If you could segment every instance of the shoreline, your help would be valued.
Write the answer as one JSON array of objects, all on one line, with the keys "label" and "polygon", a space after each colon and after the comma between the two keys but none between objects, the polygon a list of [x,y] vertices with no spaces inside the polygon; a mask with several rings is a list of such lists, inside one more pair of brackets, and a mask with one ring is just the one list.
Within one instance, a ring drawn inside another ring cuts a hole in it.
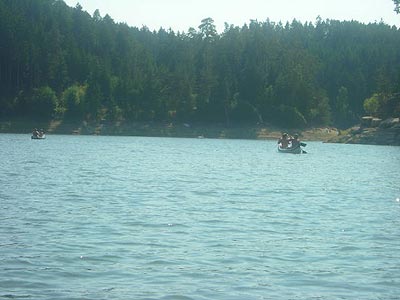
[{"label": "shoreline", "polygon": [[113,122],[106,121],[98,122],[54,120],[46,121],[39,121],[16,119],[2,119],[0,122],[0,133],[4,133],[31,134],[33,128],[43,128],[47,135],[55,134],[72,135],[128,136],[157,137],[194,138],[233,139],[274,140],[278,140],[283,132],[291,134],[297,133],[302,141],[318,141],[326,143],[358,144],[381,145],[400,146],[400,129],[399,125],[391,126],[387,128],[381,126],[373,128],[356,126],[347,130],[342,131],[331,127],[315,127],[299,129],[294,129],[278,127],[264,124],[237,124],[230,126],[223,124],[187,123],[147,122],[129,122],[125,121]]},{"label": "shoreline", "polygon": [[45,122],[41,121],[36,122],[31,120],[0,120],[0,133],[10,133],[31,134],[33,128],[43,128],[46,134],[87,135],[122,136],[174,137],[193,138],[245,139],[266,140],[278,139],[283,132],[287,132],[290,134],[298,133],[302,140],[309,141],[318,141],[325,142],[338,136],[340,132],[335,128],[330,128],[326,127],[318,128],[291,129],[265,125],[251,125],[247,124],[227,126],[223,124],[185,123],[125,122],[101,122],[71,121],[53,120]]},{"label": "shoreline", "polygon": [[327,141],[327,142],[332,143],[357,144],[382,145],[400,146],[400,122],[399,118],[390,118],[383,120],[377,118],[369,117],[363,117],[360,125],[356,126],[344,131],[339,135]]}]

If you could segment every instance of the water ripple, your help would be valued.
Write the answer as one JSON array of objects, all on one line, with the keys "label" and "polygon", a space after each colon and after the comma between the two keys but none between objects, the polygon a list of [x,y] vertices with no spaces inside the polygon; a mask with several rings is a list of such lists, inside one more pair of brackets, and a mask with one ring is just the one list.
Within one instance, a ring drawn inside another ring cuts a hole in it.
[{"label": "water ripple", "polygon": [[116,137],[50,136],[41,144],[34,144],[22,135],[1,135],[0,146],[3,151],[0,165],[0,299],[59,299],[241,299],[396,299],[400,293],[399,266],[400,257],[398,169],[400,154],[397,147],[386,147],[308,143],[309,155],[289,156],[266,150],[275,148],[272,142],[261,141]]}]

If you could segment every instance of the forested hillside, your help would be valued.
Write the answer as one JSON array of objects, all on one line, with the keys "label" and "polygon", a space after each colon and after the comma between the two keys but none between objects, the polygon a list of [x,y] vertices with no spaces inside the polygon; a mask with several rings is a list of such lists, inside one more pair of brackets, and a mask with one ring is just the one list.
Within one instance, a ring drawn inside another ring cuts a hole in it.
[{"label": "forested hillside", "polygon": [[145,27],[137,28],[114,22],[112,18],[97,11],[91,16],[78,5],[74,8],[69,7],[61,0],[0,0],[0,117],[53,118],[88,120],[166,121],[219,123],[260,122],[291,127],[326,125],[347,126],[355,122],[364,112],[364,100],[376,98],[382,115],[400,115],[399,95],[400,89],[400,30],[382,23],[366,24],[318,19],[313,23],[301,23],[294,20],[289,24],[253,21],[240,27],[227,24],[223,33],[217,33],[212,18],[205,18],[197,29],[190,28],[183,33],[162,29],[154,32]]}]

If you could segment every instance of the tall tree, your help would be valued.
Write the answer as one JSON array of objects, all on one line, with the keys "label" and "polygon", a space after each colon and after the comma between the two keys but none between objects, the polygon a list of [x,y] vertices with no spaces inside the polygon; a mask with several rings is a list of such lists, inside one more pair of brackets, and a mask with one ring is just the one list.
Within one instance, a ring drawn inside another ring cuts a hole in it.
[{"label": "tall tree", "polygon": [[[363,102],[375,94],[383,95],[382,112],[395,111],[400,79],[400,30],[381,22],[367,25],[354,21],[318,20],[314,23],[302,23],[295,20],[286,24],[253,20],[241,27],[226,24],[224,32],[218,34],[212,18],[203,19],[197,30],[190,28],[187,33],[176,33],[171,30],[150,31],[147,27],[138,28],[114,22],[110,15],[102,17],[98,10],[91,16],[79,6],[69,7],[61,0],[0,0],[0,116],[28,116],[39,107],[45,106],[46,118],[52,115],[47,109],[54,109],[58,116],[96,119],[101,118],[139,120],[143,121],[222,122],[229,124],[236,122],[263,122],[295,126],[331,123],[341,126],[354,122],[364,113]],[[44,104],[38,95],[47,99]]]},{"label": "tall tree", "polygon": [[396,13],[398,13],[399,15],[400,11],[400,0],[393,0],[393,1],[395,5],[395,9]]}]

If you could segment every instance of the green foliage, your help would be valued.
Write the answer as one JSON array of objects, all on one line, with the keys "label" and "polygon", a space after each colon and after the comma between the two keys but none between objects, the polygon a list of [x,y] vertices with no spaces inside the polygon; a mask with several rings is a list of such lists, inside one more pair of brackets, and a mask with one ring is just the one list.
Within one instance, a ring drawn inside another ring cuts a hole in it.
[{"label": "green foliage", "polygon": [[372,97],[368,98],[365,100],[363,105],[365,112],[374,116],[376,116],[381,106],[381,96],[378,94],[373,94]]},{"label": "green foliage", "polygon": [[65,114],[66,118],[77,119],[82,119],[85,114],[85,102],[86,92],[87,86],[81,86],[76,84],[66,89],[62,94],[61,100],[58,104],[56,109],[59,114]]},{"label": "green foliage", "polygon": [[[265,122],[290,127],[331,124],[345,126],[364,113],[364,100],[375,93],[385,96],[376,109],[376,114],[387,115],[398,108],[397,97],[390,97],[399,91],[400,47],[400,30],[382,23],[368,24],[318,19],[315,24],[295,21],[286,24],[254,21],[241,27],[226,24],[224,32],[218,34],[212,18],[204,18],[196,31],[193,27],[186,33],[176,33],[171,30],[150,31],[147,27],[138,28],[116,23],[107,15],[103,17],[97,9],[91,17],[79,4],[74,8],[68,7],[63,1],[45,0],[38,1],[28,0],[10,1],[0,0],[0,104],[1,114],[49,118],[55,113],[59,117],[77,119],[188,122],[216,122],[229,124],[233,122]],[[374,109],[373,105],[367,101],[367,109]]]},{"label": "green foliage", "polygon": [[256,110],[254,106],[247,102],[240,102],[232,109],[231,116],[231,120],[237,122],[245,122],[256,123],[259,121],[259,117]]},{"label": "green foliage", "polygon": [[303,127],[307,125],[307,122],[303,114],[295,107],[283,105],[280,105],[276,111],[275,110],[275,115],[274,117],[276,124],[286,127],[293,128],[299,128]]},{"label": "green foliage", "polygon": [[215,38],[217,35],[217,33],[216,28],[214,24],[214,20],[211,18],[206,18],[202,20],[201,23],[198,28],[199,28],[201,37],[207,40],[211,40]]},{"label": "green foliage", "polygon": [[334,105],[334,119],[336,124],[343,127],[348,127],[353,122],[354,122],[352,115],[352,113],[350,107],[350,102],[348,89],[343,86],[339,88]]},{"label": "green foliage", "polygon": [[29,109],[30,115],[36,118],[46,119],[50,119],[53,115],[57,102],[57,98],[55,93],[49,86],[42,87],[33,89],[33,93],[29,100],[30,100],[27,105],[28,109]]},{"label": "green foliage", "polygon": [[310,121],[314,123],[315,124],[326,125],[330,125],[331,121],[331,108],[329,104],[329,99],[325,96],[323,96],[315,100],[316,103],[313,106],[310,111]]},{"label": "green foliage", "polygon": [[393,0],[393,1],[395,5],[395,9],[394,9],[398,15],[400,12],[400,0]]},{"label": "green foliage", "polygon": [[385,112],[386,116],[391,117],[395,117],[400,118],[400,93],[395,93],[397,94],[393,94],[389,95],[387,101],[384,112]]},{"label": "green foliage", "polygon": [[381,118],[398,117],[400,116],[400,93],[390,94],[378,93],[374,93],[371,97],[366,99],[364,102],[364,110],[369,114],[373,116],[377,116]]}]

